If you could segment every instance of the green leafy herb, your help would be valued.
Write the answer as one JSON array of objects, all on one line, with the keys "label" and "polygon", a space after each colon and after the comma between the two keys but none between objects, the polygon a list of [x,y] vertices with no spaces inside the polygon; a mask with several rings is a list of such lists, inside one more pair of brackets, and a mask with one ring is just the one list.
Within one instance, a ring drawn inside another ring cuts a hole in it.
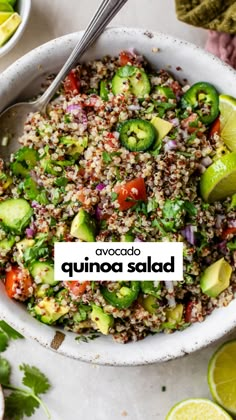
[{"label": "green leafy herb", "polygon": [[36,409],[41,405],[49,419],[51,418],[48,409],[39,396],[39,395],[47,392],[50,388],[49,382],[46,376],[35,367],[30,366],[26,364],[21,365],[19,368],[24,374],[22,382],[27,388],[21,388],[13,386],[10,382],[11,367],[9,363],[6,359],[0,358],[0,383],[4,389],[12,391],[6,398],[5,403],[6,407],[5,414],[8,419],[17,420],[22,420],[26,416],[30,417],[34,414]]},{"label": "green leafy herb", "polygon": [[68,179],[64,177],[60,177],[55,180],[55,185],[59,187],[66,186],[68,183]]},{"label": "green leafy herb", "polygon": [[74,339],[77,341],[81,341],[87,343],[90,341],[100,337],[100,334],[94,333],[86,335],[79,335]]},{"label": "green leafy herb", "polygon": [[8,346],[8,342],[9,340],[7,334],[3,331],[0,330],[0,352],[4,352]]},{"label": "green leafy herb", "polygon": [[127,78],[133,76],[136,72],[137,71],[136,67],[130,65],[126,65],[122,67],[117,71],[117,72],[119,76],[119,77],[123,78]]},{"label": "green leafy herb", "polygon": [[71,122],[71,118],[70,115],[66,114],[64,116],[64,122],[67,124]]},{"label": "green leafy herb", "polygon": [[37,241],[32,247],[26,249],[24,253],[24,260],[27,265],[29,265],[33,263],[35,261],[43,257],[48,256],[49,253],[49,249],[47,243],[47,235],[41,235],[43,236],[39,239]]},{"label": "green leafy herb", "polygon": [[105,151],[102,153],[102,158],[104,163],[109,164],[112,160],[112,159],[109,153]]},{"label": "green leafy herb", "polygon": [[162,234],[166,235],[166,233],[159,220],[155,219],[152,221],[152,227],[156,227]]},{"label": "green leafy herb", "polygon": [[111,201],[113,202],[117,199],[118,195],[116,192],[111,192]]},{"label": "green leafy herb", "polygon": [[50,388],[50,385],[48,380],[46,376],[37,368],[33,366],[30,366],[26,364],[20,365],[20,369],[24,374],[22,381],[23,384],[32,390],[35,395],[46,393]]},{"label": "green leafy herb", "polygon": [[1,330],[2,330],[7,334],[10,339],[19,339],[25,338],[22,335],[10,326],[3,320],[0,320],[0,326]]},{"label": "green leafy herb", "polygon": [[233,209],[236,208],[236,194],[233,194],[229,208],[229,209]]},{"label": "green leafy herb", "polygon": [[192,144],[197,137],[197,133],[195,132],[193,133],[188,137],[187,142],[188,144]]},{"label": "green leafy herb", "polygon": [[175,200],[166,200],[166,201],[162,210],[163,217],[161,220],[163,226],[166,231],[176,231],[177,228],[180,228],[183,223],[183,218],[182,216],[185,211],[189,216],[196,216],[197,212],[196,208],[195,207],[191,202],[177,199]]},{"label": "green leafy herb", "polygon": [[6,406],[5,410],[5,414],[8,419],[16,420],[20,420],[24,418],[25,416],[30,417],[34,414],[36,409],[39,408],[40,403],[36,400],[30,395],[20,391],[14,391],[6,398],[5,402]]},{"label": "green leafy herb", "polygon": [[0,320],[0,352],[4,352],[8,346],[9,341],[10,339],[14,339],[23,338],[23,336],[16,331],[5,322],[6,321]]},{"label": "green leafy herb", "polygon": [[9,384],[10,380],[11,368],[9,363],[6,359],[2,358],[0,358],[0,384],[4,386],[5,385]]},{"label": "green leafy herb", "polygon": [[155,198],[152,198],[148,200],[147,207],[147,213],[149,213],[156,210],[158,208],[158,204]]},{"label": "green leafy herb", "polygon": [[230,251],[236,250],[236,241],[229,241],[231,242],[227,242],[227,246],[229,250],[232,250]]},{"label": "green leafy herb", "polygon": [[154,104],[152,104],[145,110],[145,114],[148,114],[153,112],[154,110]]}]

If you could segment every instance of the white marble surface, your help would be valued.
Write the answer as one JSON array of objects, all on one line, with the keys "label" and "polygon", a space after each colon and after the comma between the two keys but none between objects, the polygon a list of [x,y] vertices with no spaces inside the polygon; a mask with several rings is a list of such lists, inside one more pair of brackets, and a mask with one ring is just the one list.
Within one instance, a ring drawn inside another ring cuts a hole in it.
[{"label": "white marble surface", "polygon": [[[43,348],[36,343],[28,340],[22,340],[12,343],[4,356],[10,360],[13,367],[13,381],[17,383],[21,377],[17,366],[23,362],[35,365],[47,374],[52,384],[52,390],[44,397],[52,414],[52,420],[117,420],[126,418],[130,420],[163,420],[170,407],[179,400],[190,397],[209,397],[206,376],[208,361],[212,353],[219,343],[184,358],[159,365],[128,368],[118,368],[93,366],[65,358]],[[15,60],[34,47],[55,37],[84,28],[100,0],[33,0],[32,13],[28,27],[21,41],[11,53],[0,60],[0,71],[4,70]],[[138,26],[146,29],[161,30],[204,46],[206,35],[204,31],[198,30],[176,21],[174,10],[174,0],[130,0],[114,21],[112,25]],[[40,409],[31,419],[44,420],[44,415]],[[162,393],[162,386],[166,386],[166,391]]]}]

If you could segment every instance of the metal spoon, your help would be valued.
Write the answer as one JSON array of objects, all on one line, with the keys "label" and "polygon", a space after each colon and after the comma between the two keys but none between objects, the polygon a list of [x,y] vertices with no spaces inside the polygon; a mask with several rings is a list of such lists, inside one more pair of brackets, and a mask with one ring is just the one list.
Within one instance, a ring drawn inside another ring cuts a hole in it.
[{"label": "metal spoon", "polygon": [[[45,113],[49,102],[58,89],[61,83],[70,71],[78,62],[78,61],[88,48],[93,44],[113,18],[128,0],[103,0],[85,31],[83,37],[77,44],[70,56],[50,86],[40,98],[33,102],[23,102],[15,104],[9,107],[0,114],[0,157],[4,159],[9,159],[11,153],[15,152],[19,147],[18,138],[22,135],[24,124],[29,113],[40,111],[40,112]],[[6,141],[7,145],[3,146]]]}]

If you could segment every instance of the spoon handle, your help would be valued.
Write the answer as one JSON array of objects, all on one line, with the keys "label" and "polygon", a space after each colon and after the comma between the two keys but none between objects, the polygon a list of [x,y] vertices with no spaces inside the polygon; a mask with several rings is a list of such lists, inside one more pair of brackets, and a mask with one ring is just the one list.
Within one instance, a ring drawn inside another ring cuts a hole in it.
[{"label": "spoon handle", "polygon": [[45,111],[48,103],[58,89],[61,83],[65,78],[69,72],[78,62],[81,57],[85,52],[95,41],[100,35],[113,18],[119,11],[128,0],[103,0],[96,12],[94,16],[87,27],[81,39],[77,44],[66,62],[54,80],[49,87],[45,92],[37,101],[37,106],[41,109],[39,110]]}]

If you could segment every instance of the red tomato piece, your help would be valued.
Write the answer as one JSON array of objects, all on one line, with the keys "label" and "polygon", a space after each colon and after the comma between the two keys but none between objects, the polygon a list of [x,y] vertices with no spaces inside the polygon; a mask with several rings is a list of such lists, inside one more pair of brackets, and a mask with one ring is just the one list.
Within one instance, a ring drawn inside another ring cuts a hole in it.
[{"label": "red tomato piece", "polygon": [[219,134],[220,132],[220,118],[218,117],[213,123],[210,129],[210,137],[213,137],[215,133],[216,134]]},{"label": "red tomato piece", "polygon": [[82,296],[85,292],[88,284],[89,286],[90,282],[91,281],[78,282],[80,281],[68,281],[66,282],[65,283],[66,287],[69,289],[74,296]]},{"label": "red tomato piece", "polygon": [[74,96],[78,95],[80,90],[80,82],[78,78],[76,76],[74,71],[72,70],[68,75],[65,80],[64,82],[64,86],[65,92],[67,95]]},{"label": "red tomato piece", "polygon": [[230,235],[236,235],[236,227],[230,227],[226,229],[225,229],[222,234],[222,238],[225,239]]},{"label": "red tomato piece", "polygon": [[193,322],[192,317],[193,302],[191,301],[189,301],[186,306],[185,313],[185,321],[188,323]]},{"label": "red tomato piece", "polygon": [[147,200],[146,189],[144,181],[144,179],[140,177],[128,182],[124,185],[115,187],[115,191],[118,195],[117,199],[120,206],[120,211],[126,210],[134,206],[139,201],[145,201]]},{"label": "red tomato piece", "polygon": [[[19,267],[13,267],[11,270],[6,273],[5,284],[5,286],[7,294],[10,298],[14,298],[16,294],[20,296],[16,298],[19,300],[25,301],[26,300],[32,295],[32,291],[28,290],[32,287],[32,280],[27,270],[23,269]],[[19,293],[15,290],[19,288]]]},{"label": "red tomato piece", "polygon": [[119,55],[119,64],[122,66],[124,66],[128,64],[129,63],[133,64],[134,58],[131,53],[130,53],[127,51],[121,51]]}]

